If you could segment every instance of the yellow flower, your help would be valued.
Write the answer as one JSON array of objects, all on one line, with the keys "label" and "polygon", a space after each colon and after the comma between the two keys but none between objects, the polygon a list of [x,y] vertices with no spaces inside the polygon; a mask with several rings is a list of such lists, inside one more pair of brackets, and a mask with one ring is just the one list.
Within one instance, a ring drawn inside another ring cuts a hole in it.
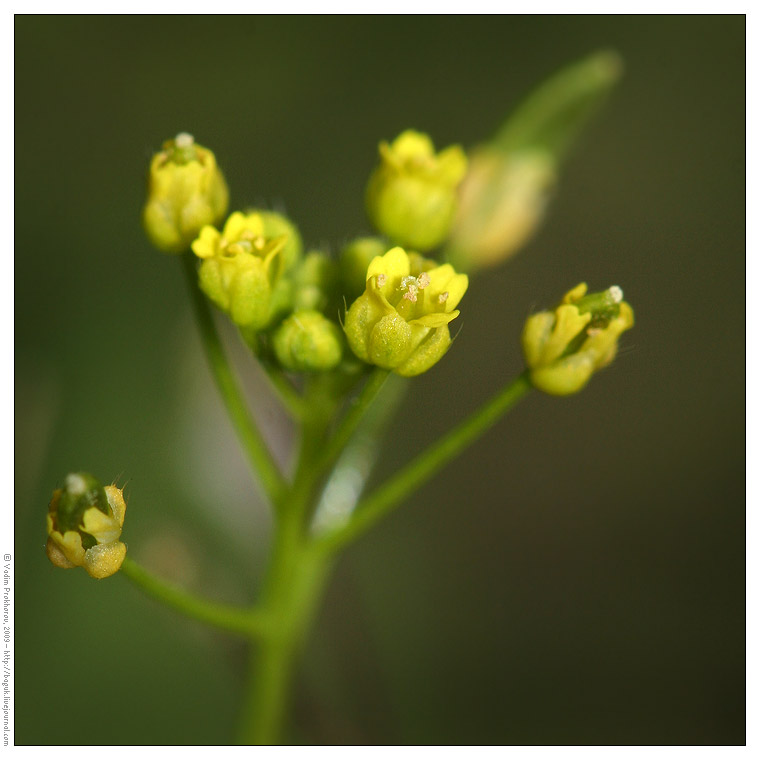
[{"label": "yellow flower", "polygon": [[366,202],[368,214],[375,227],[395,243],[422,251],[430,250],[440,244],[448,234],[456,211],[457,199],[456,188],[466,173],[467,159],[460,146],[451,146],[436,154],[429,136],[407,129],[390,144],[381,141],[379,148],[381,162],[370,177],[367,189]]},{"label": "yellow flower", "polygon": [[92,578],[106,578],[119,570],[126,554],[126,546],[119,540],[125,516],[126,508],[122,490],[113,485],[103,486],[92,476],[86,473],[72,473],[65,479],[65,487],[55,491],[49,506],[47,521],[48,539],[46,549],[48,557],[54,565],[63,568],[83,567]]},{"label": "yellow flower", "polygon": [[372,260],[367,271],[365,292],[352,304],[346,315],[344,329],[351,349],[362,361],[392,370],[402,376],[413,376],[426,371],[445,354],[451,343],[448,324],[460,314],[456,307],[468,288],[468,277],[457,273],[448,263],[413,275],[409,255],[399,246]]},{"label": "yellow flower", "polygon": [[148,187],[148,198],[143,209],[143,225],[150,240],[159,249],[168,253],[183,253],[204,225],[217,224],[226,214],[228,206],[228,191],[226,183],[212,152],[196,143],[191,135],[182,132],[175,139],[165,142],[161,151],[154,155],[150,165]]},{"label": "yellow flower", "polygon": [[269,239],[265,233],[265,224],[260,214],[235,212],[228,219],[222,232],[211,226],[204,227],[191,247],[196,256],[202,260],[199,272],[199,284],[204,293],[240,327],[258,330],[268,325],[272,316],[272,297],[283,270],[284,261],[282,254],[287,241],[286,234]]},{"label": "yellow flower", "polygon": [[523,352],[533,385],[544,392],[554,395],[569,395],[582,389],[596,371],[610,363],[616,355],[619,335],[634,326],[634,315],[630,305],[623,300],[622,290],[615,285],[599,293],[586,295],[587,287],[585,283],[581,283],[565,295],[561,304],[553,311],[544,311],[530,317],[526,322],[522,336]]}]

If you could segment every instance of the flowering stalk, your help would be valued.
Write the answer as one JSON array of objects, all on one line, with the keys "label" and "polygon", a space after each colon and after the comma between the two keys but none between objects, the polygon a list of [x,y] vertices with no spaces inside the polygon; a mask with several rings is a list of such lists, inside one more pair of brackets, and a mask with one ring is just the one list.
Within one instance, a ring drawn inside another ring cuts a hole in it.
[{"label": "flowering stalk", "polygon": [[[146,593],[185,615],[245,638],[249,645],[249,662],[239,737],[242,743],[275,744],[282,739],[297,662],[339,552],[364,534],[489,429],[534,387],[552,395],[574,394],[615,357],[619,336],[634,325],[633,312],[617,286],[587,295],[585,283],[568,292],[558,307],[528,317],[521,337],[526,370],[367,496],[360,496],[377,452],[380,433],[402,395],[402,383],[433,368],[453,348],[449,326],[457,317],[471,280],[459,265],[473,273],[506,257],[529,238],[543,214],[545,192],[555,182],[557,166],[573,136],[617,76],[613,58],[598,56],[569,69],[531,97],[498,134],[486,154],[478,152],[469,160],[458,145],[436,152],[429,136],[409,130],[380,146],[380,162],[369,178],[366,195],[367,214],[381,236],[357,238],[344,246],[336,262],[322,249],[305,251],[297,226],[282,214],[262,209],[235,211],[226,218],[229,192],[213,153],[184,132],[166,143],[152,161],[143,220],[149,238],[162,252],[180,255],[204,351],[229,417],[274,514],[272,551],[256,605],[239,607],[204,599],[156,577],[132,560],[120,538],[127,506],[121,490],[84,473],[72,473],[54,494],[48,510],[48,557],[59,568],[83,567],[94,578],[107,578],[120,570]],[[210,303],[229,319],[258,361],[300,433],[298,459],[292,478],[281,471],[253,419],[220,341]],[[429,252],[444,245],[444,263]]]}]

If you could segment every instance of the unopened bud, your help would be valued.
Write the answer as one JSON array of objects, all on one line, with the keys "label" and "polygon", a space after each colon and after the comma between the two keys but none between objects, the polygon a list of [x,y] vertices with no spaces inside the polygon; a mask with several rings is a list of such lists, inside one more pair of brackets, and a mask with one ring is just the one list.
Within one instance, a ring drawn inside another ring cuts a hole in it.
[{"label": "unopened bud", "polygon": [[326,371],[333,368],[340,362],[343,348],[342,338],[338,326],[316,311],[311,310],[295,311],[282,323],[275,333],[273,343],[275,353],[280,363],[285,369],[301,372]]},{"label": "unopened bud", "polygon": [[161,151],[153,156],[150,166],[148,184],[148,197],[142,213],[144,229],[154,246],[167,253],[181,253],[186,251],[203,226],[218,224],[227,212],[228,202],[228,188],[213,153],[195,142],[191,135],[181,132],[175,139],[165,142]]},{"label": "unopened bud", "polygon": [[367,189],[366,202],[368,214],[375,227],[395,243],[424,252],[436,247],[447,237],[456,211],[457,197],[456,190],[466,171],[467,160],[461,146],[451,146],[436,154],[429,136],[407,129],[390,144],[382,142],[379,147],[381,162],[370,177]]}]

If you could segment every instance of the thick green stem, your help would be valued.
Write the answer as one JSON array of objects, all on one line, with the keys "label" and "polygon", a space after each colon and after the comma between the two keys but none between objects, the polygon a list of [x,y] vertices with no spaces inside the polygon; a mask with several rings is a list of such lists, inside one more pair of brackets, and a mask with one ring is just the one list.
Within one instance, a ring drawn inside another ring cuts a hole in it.
[{"label": "thick green stem", "polygon": [[240,739],[243,744],[269,745],[281,743],[297,662],[308,633],[331,567],[324,557],[311,552],[303,543],[291,543],[286,539],[276,548],[277,555],[272,565],[271,582],[264,603],[266,612],[273,622],[269,632],[257,640],[258,648],[251,652],[249,688],[243,707],[243,725]]},{"label": "thick green stem", "polygon": [[359,503],[350,522],[317,540],[316,547],[325,554],[331,554],[362,535],[378,521],[489,428],[527,393],[531,386],[527,372],[522,374],[467,419],[431,445],[388,481]]},{"label": "thick green stem", "polygon": [[260,636],[268,629],[265,616],[258,610],[245,609],[209,601],[192,594],[151,574],[128,556],[122,564],[121,572],[146,593],[187,616],[234,633],[250,637]]},{"label": "thick green stem", "polygon": [[309,390],[307,412],[303,417],[299,460],[291,490],[278,506],[278,516],[274,545],[261,602],[271,626],[265,634],[254,642],[258,646],[251,649],[247,693],[244,701],[240,739],[242,743],[263,745],[279,743],[284,726],[296,664],[324,586],[330,567],[329,558],[311,551],[305,527],[315,498],[316,464],[334,403],[323,395],[323,390],[317,382]]},{"label": "thick green stem", "polygon": [[193,259],[188,253],[181,257],[190,292],[199,330],[210,366],[226,408],[251,464],[260,479],[266,494],[272,504],[277,504],[286,486],[278,467],[251,417],[236,380],[227,361],[207,300],[198,288],[196,271]]}]

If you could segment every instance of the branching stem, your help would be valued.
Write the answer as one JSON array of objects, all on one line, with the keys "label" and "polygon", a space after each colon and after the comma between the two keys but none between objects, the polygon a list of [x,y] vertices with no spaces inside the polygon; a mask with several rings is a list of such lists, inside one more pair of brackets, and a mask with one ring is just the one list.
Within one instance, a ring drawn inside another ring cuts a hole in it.
[{"label": "branching stem", "polygon": [[213,602],[194,595],[175,585],[162,580],[148,571],[128,556],[122,564],[121,573],[125,575],[143,591],[158,600],[187,616],[236,634],[251,637],[257,637],[268,631],[266,618],[259,610],[247,609]]}]

